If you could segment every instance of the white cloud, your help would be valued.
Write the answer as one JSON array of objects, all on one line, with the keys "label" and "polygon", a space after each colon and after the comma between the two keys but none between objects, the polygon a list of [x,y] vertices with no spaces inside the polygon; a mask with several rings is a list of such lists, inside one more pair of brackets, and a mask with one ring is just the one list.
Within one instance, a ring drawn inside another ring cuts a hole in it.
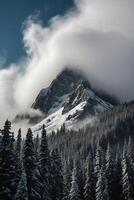
[{"label": "white cloud", "polygon": [[133,86],[134,84],[134,34],[133,17],[134,19],[134,2],[130,0],[76,0],[76,9],[68,12],[64,17],[56,17],[52,19],[49,27],[43,27],[40,21],[36,22],[29,17],[24,27],[23,35],[24,45],[28,56],[22,61],[11,66],[6,69],[0,71],[0,107],[1,117],[4,118],[8,116],[13,117],[13,114],[21,110],[29,108],[41,88],[48,86],[52,80],[61,70],[64,66],[70,66],[82,69],[88,77],[90,81],[93,85],[110,93],[118,96],[121,100],[126,101],[134,98]]}]

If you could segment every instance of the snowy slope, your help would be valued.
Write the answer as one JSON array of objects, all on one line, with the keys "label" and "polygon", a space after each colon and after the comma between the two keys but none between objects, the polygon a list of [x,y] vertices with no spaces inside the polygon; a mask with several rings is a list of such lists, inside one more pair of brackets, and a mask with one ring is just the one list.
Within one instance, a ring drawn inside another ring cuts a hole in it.
[{"label": "snowy slope", "polygon": [[[32,127],[32,130],[35,132],[40,134],[40,130],[41,130],[43,124],[45,124],[46,128],[48,134],[52,132],[52,131],[56,131],[61,128],[62,125],[65,124],[65,127],[68,129],[75,129],[75,130],[80,128],[80,127],[78,123],[77,116],[82,110],[83,112],[84,106],[85,106],[87,102],[83,102],[81,103],[67,113],[62,115],[63,107],[59,108],[58,110],[54,112],[51,109],[51,114],[43,120],[38,124]],[[94,120],[94,117],[89,118],[91,119],[91,124]]]},{"label": "snowy slope", "polygon": [[[59,104],[56,103],[49,111],[47,117],[39,123],[32,127],[32,130],[35,132],[40,134],[40,130],[41,130],[43,124],[45,124],[48,135],[49,134],[53,131],[57,132],[56,131],[61,128],[61,127],[64,123],[67,129],[75,129],[75,130],[83,127],[87,123],[93,125],[97,116],[97,114],[106,110],[108,110],[112,108],[112,105],[107,102],[103,101],[103,100],[96,96],[94,92],[90,90],[85,90],[85,91],[89,97],[90,98],[85,101],[81,102],[73,108],[67,112],[65,113],[63,113],[63,111],[65,103],[69,101],[70,95],[71,94],[67,94],[60,98]],[[85,107],[86,109],[89,105],[93,107],[91,108],[94,109],[94,115],[89,112],[85,117],[86,118],[79,119],[79,117],[84,113]],[[72,104],[74,104],[78,100],[76,96]],[[94,102],[94,105],[90,105],[90,101]]]}]

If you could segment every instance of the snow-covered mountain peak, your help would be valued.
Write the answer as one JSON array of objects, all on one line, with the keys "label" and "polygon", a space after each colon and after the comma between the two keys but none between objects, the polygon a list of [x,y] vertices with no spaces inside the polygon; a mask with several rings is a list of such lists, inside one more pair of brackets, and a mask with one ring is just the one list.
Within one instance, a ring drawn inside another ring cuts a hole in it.
[{"label": "snow-covered mountain peak", "polygon": [[[100,95],[92,89],[90,84],[88,80],[80,72],[69,69],[65,69],[54,79],[48,88],[42,88],[37,97],[32,105],[32,109],[36,111],[37,110],[41,111],[42,116],[37,117],[37,121],[34,120],[32,125],[35,132],[40,131],[42,124],[45,124],[48,132],[59,129],[64,123],[67,128],[75,128],[75,129],[79,128],[79,124],[85,123],[85,119],[93,123],[94,119],[97,117],[98,113],[108,110],[112,108],[112,104],[105,100],[105,97],[103,100],[103,95]],[[32,122],[32,118],[28,114],[30,123]],[[21,120],[21,114],[20,117]]]}]

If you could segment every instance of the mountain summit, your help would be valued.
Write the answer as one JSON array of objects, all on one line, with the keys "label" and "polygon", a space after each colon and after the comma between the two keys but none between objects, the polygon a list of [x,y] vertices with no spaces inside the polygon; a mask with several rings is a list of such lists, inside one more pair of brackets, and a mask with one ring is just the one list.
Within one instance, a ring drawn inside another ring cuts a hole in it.
[{"label": "mountain summit", "polygon": [[33,130],[40,130],[41,125],[45,123],[48,132],[59,129],[64,123],[69,128],[78,128],[79,122],[84,122],[84,120],[88,118],[92,121],[96,117],[98,113],[109,110],[113,107],[111,103],[106,98],[104,95],[101,95],[93,90],[89,82],[83,74],[78,71],[76,71],[69,69],[65,69],[54,79],[48,88],[42,88],[37,97],[32,105],[32,109],[41,111],[42,114],[37,121],[30,116],[30,114],[24,115],[17,115],[17,120],[21,118],[26,118],[30,120],[28,121],[34,123]]}]

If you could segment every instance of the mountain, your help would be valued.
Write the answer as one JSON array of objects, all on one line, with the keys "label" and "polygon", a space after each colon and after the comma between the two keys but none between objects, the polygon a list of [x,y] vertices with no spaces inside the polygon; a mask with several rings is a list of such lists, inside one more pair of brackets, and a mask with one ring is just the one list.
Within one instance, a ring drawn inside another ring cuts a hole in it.
[{"label": "mountain", "polygon": [[45,124],[48,132],[58,129],[64,124],[70,129],[71,128],[78,129],[80,124],[85,123],[87,118],[93,123],[94,119],[99,114],[97,113],[103,112],[107,110],[111,110],[113,106],[112,100],[101,93],[97,92],[91,87],[90,82],[86,78],[80,71],[76,71],[69,69],[64,69],[52,82],[48,88],[42,88],[37,97],[31,107],[35,111],[39,111],[43,114],[40,116],[31,116],[30,113],[17,115],[15,122],[23,119],[27,119],[33,125],[33,130],[36,131],[40,130],[42,124]]}]

